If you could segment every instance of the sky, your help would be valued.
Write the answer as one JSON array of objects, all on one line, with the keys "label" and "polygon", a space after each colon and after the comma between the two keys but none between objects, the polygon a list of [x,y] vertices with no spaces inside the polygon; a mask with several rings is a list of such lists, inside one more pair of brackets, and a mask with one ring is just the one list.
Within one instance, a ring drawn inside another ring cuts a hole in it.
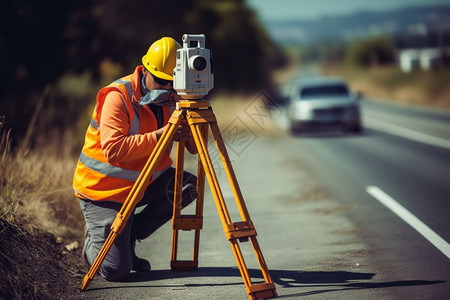
[{"label": "sky", "polygon": [[327,16],[346,15],[354,12],[363,10],[370,11],[380,11],[413,6],[436,4],[450,4],[450,0],[361,0],[247,0],[248,5],[255,10],[262,21],[284,20],[291,19],[309,19],[318,18],[322,16]]}]

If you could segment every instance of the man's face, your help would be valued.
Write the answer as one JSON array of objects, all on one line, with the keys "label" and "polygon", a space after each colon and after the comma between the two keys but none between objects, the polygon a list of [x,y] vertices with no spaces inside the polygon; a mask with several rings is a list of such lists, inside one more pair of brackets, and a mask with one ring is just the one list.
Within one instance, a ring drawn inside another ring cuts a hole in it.
[{"label": "man's face", "polygon": [[165,80],[157,78],[155,79],[153,75],[147,70],[144,67],[143,73],[146,78],[145,83],[148,90],[164,89],[169,90],[173,89],[173,83],[172,81],[168,82],[164,82]]}]

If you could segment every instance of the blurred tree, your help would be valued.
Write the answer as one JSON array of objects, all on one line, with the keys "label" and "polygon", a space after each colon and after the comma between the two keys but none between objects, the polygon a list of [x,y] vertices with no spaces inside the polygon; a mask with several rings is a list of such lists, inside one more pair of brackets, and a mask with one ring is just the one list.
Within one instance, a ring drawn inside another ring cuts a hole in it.
[{"label": "blurred tree", "polygon": [[[65,1],[51,0],[40,1],[24,0],[7,0],[2,2],[2,9],[0,13],[0,69],[2,81],[0,83],[0,115],[6,115],[6,128],[13,128],[14,137],[22,136],[27,129],[28,123],[34,114],[38,114],[37,126],[51,125],[41,120],[48,119],[55,122],[55,115],[59,122],[71,122],[77,118],[73,115],[59,109],[65,107],[64,98],[55,104],[55,100],[52,94],[55,90],[51,87],[61,75],[72,70],[81,72],[100,57],[99,49],[94,48],[96,30],[95,19],[91,17],[90,0],[69,0]],[[44,100],[43,108],[39,112],[36,108],[41,107]],[[44,94],[45,86],[49,92]],[[49,128],[40,128],[44,130]]]},{"label": "blurred tree", "polygon": [[219,89],[235,89],[241,91],[259,89],[270,83],[269,77],[272,70],[285,62],[282,52],[269,38],[252,11],[247,7],[244,0],[193,0],[177,1],[173,0],[159,1],[137,1],[113,0],[106,2],[101,2],[96,5],[97,17],[102,27],[102,32],[108,32],[115,41],[114,46],[106,49],[105,55],[112,60],[130,68],[135,65],[140,63],[140,59],[147,49],[151,42],[164,36],[172,36],[181,43],[181,38],[184,33],[205,33],[207,40],[207,47],[211,49],[216,63],[215,86]]},{"label": "blurred tree", "polygon": [[395,55],[395,47],[390,37],[386,36],[380,36],[356,41],[350,44],[346,54],[345,61],[347,65],[359,67],[375,67],[394,63],[396,58]]},{"label": "blurred tree", "polygon": [[[152,42],[164,36],[171,36],[180,41],[183,33],[205,33],[207,40],[207,47],[211,49],[216,63],[215,90],[250,91],[270,88],[270,77],[273,70],[286,62],[281,50],[271,41],[252,11],[246,5],[245,0],[191,0],[179,1],[173,0],[157,1],[95,0],[44,0],[40,1],[26,0],[3,0],[0,14],[0,58],[2,79],[0,93],[0,115],[7,114],[6,128],[10,127],[19,135],[24,133],[38,102],[44,101],[45,122],[41,127],[71,125],[83,112],[82,108],[93,102],[96,90],[104,81],[110,71],[124,75],[131,73]],[[40,100],[44,89],[48,84],[50,92],[46,99]],[[77,86],[80,91],[71,93]]]}]

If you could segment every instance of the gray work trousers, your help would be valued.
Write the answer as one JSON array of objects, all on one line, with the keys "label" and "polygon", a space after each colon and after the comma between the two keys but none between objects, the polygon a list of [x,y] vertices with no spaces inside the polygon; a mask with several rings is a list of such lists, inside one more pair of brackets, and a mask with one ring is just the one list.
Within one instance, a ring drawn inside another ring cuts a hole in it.
[{"label": "gray work trousers", "polygon": [[[128,276],[132,269],[133,257],[131,246],[131,239],[136,239],[140,240],[146,238],[172,218],[173,212],[173,199],[174,189],[175,169],[171,167],[148,186],[142,199],[137,206],[141,207],[138,213],[133,213],[130,217],[123,230],[118,236],[105,258],[99,269],[99,273],[106,279],[111,281],[124,279]],[[84,250],[89,264],[93,263],[110,232],[111,226],[123,204],[109,201],[87,201],[80,198],[81,209],[84,215],[86,223],[86,237],[84,246]],[[182,194],[182,206],[183,208],[196,199],[196,176],[184,171]]]}]

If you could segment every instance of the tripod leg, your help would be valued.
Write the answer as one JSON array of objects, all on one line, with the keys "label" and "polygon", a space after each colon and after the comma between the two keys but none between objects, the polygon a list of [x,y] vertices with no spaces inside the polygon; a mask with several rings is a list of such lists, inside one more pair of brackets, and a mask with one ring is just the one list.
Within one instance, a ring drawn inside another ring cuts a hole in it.
[{"label": "tripod leg", "polygon": [[[206,145],[206,141],[201,135],[201,131],[198,120],[194,121],[190,121],[191,130],[204,168],[208,179],[224,230],[231,246],[250,299],[258,299],[276,296],[275,286],[269,274],[267,267],[256,239],[256,232],[251,221],[240,190],[218,127],[215,121],[208,121],[211,127],[215,141],[219,151],[225,170],[236,200],[237,205],[243,221],[241,222],[232,223],[211,161]],[[253,285],[241,251],[238,242],[240,240],[247,240],[250,238],[264,277],[266,283]]]},{"label": "tripod leg", "polygon": [[[193,124],[191,127],[194,139],[197,146],[201,162],[203,163],[203,167],[205,170],[213,195],[222,223],[225,232],[228,232],[230,224],[232,224],[216,175],[207,149],[205,140],[201,137],[201,130],[198,124]],[[231,245],[236,257],[237,263],[243,279],[246,286],[251,286],[251,280],[244,262],[242,255],[240,251],[239,246],[235,240],[232,241],[230,240]]]},{"label": "tripod leg", "polygon": [[[140,199],[145,191],[145,188],[151,178],[151,177],[156,169],[156,167],[172,140],[181,122],[181,118],[177,118],[174,123],[169,123],[168,126],[159,139],[157,144],[151,154],[139,176],[137,180],[133,186],[119,213],[119,214],[124,215],[128,215],[133,211],[135,206],[129,205],[133,202],[136,202],[136,199]],[[173,112],[176,113],[177,111]]]},{"label": "tripod leg", "polygon": [[238,207],[242,220],[246,221],[250,219],[249,213],[243,200],[243,197],[240,189],[233,169],[230,161],[229,156],[224,143],[219,129],[217,123],[211,123],[211,128],[215,142],[219,152],[226,174],[229,181],[231,185],[232,191]]},{"label": "tripod leg", "polygon": [[121,209],[117,215],[111,227],[111,231],[90,269],[84,278],[82,288],[83,292],[89,285],[95,275],[118,235],[120,234],[134,209],[137,203],[141,198],[145,190],[145,188],[152,176],[160,159],[172,140],[181,122],[182,118],[179,111],[175,111],[170,121],[168,126],[159,140],[138,178],[131,190]]},{"label": "tripod leg", "polygon": [[[251,224],[250,216],[247,209],[240,189],[232,166],[224,143],[219,129],[217,123],[211,123],[211,127],[214,138],[218,149],[229,181],[240,213],[243,220],[248,222]],[[265,261],[256,238],[256,231],[254,235],[249,236],[264,278],[267,283],[274,283],[269,273],[268,268]],[[239,250],[237,255],[241,255]],[[275,293],[275,290],[272,291]],[[236,243],[238,242],[234,240]]]},{"label": "tripod leg", "polygon": [[[246,207],[227,153],[224,143],[219,130],[215,116],[208,103],[187,101],[181,104],[183,108],[186,108],[186,118],[189,124],[199,155],[199,165],[206,176],[213,195],[214,199],[226,236],[229,241],[233,251],[248,294],[251,299],[260,299],[274,297],[277,295],[275,286],[271,278],[256,238],[256,231],[251,220]],[[210,125],[217,147],[236,201],[241,216],[244,221],[232,223],[220,187],[212,162],[207,149],[207,133]],[[266,283],[252,284],[240,247],[238,242],[248,241],[250,239],[262,271]]]},{"label": "tripod leg", "polygon": [[209,155],[207,150],[206,143],[202,136],[202,131],[200,128],[199,124],[192,124],[191,129],[193,136],[199,155],[200,160],[202,164],[204,170],[214,197],[224,229],[227,229],[227,224],[231,223],[231,220],[227,210],[219,184]]},{"label": "tripod leg", "polygon": [[[177,153],[176,176],[173,217],[172,226],[173,230],[172,235],[172,247],[171,270],[193,270],[198,268],[198,259],[200,235],[200,231],[202,227],[203,211],[203,202],[204,190],[205,174],[200,161],[198,162],[197,183],[196,191],[197,190],[196,210],[195,215],[181,215],[182,182],[183,178],[183,169],[185,142],[179,142]],[[178,242],[179,230],[195,230],[194,237],[194,244],[192,260],[183,261],[177,260]],[[207,138],[207,132],[208,128],[204,125],[203,132],[203,136]]]},{"label": "tripod leg", "polygon": [[[196,187],[197,192],[196,213],[196,218],[203,218],[204,191],[205,183],[205,173],[201,161],[198,161],[197,182],[197,189]],[[200,230],[195,230],[193,258],[194,261],[198,261],[199,246],[200,240]],[[202,136],[206,141],[208,138],[208,128],[207,124],[202,124],[201,127]]]},{"label": "tripod leg", "polygon": [[171,265],[173,269],[174,262],[177,261],[178,239],[178,230],[174,228],[174,224],[180,217],[181,213],[181,209],[182,203],[181,204],[182,194],[183,176],[184,162],[184,158],[185,142],[183,141],[179,141],[177,147],[176,165],[175,180],[174,194],[173,207],[173,216],[172,225],[173,229],[172,234],[172,250]]}]

